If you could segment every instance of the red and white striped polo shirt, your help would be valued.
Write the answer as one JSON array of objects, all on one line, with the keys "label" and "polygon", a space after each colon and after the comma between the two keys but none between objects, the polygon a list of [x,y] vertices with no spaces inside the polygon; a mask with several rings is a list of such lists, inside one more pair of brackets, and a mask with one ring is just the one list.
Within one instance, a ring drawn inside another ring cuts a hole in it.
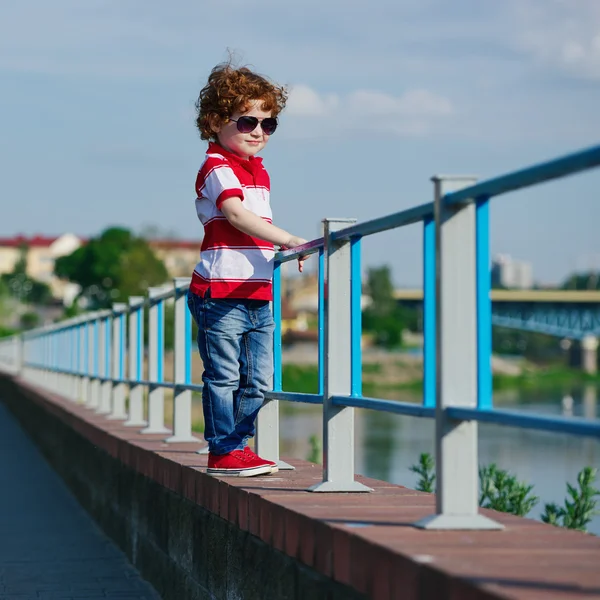
[{"label": "red and white striped polo shirt", "polygon": [[255,157],[245,160],[213,143],[209,143],[206,158],[199,171],[196,181],[196,206],[197,214],[204,227],[204,237],[201,247],[200,260],[195,267],[190,288],[193,292],[203,297],[210,286],[211,298],[234,298],[272,300],[272,283],[274,248],[272,243],[250,236],[232,226],[221,212],[220,207],[225,199],[236,196],[242,199],[244,207],[270,223],[272,219],[270,204],[270,178],[262,163],[262,158]]}]

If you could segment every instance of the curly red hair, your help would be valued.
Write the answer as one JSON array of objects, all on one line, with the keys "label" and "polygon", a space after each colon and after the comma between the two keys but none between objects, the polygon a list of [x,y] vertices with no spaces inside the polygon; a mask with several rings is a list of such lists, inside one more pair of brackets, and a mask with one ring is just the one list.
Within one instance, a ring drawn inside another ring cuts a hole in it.
[{"label": "curly red hair", "polygon": [[251,102],[257,100],[261,102],[261,109],[266,112],[271,112],[274,118],[284,109],[288,95],[286,88],[275,84],[245,67],[235,68],[229,63],[222,63],[212,69],[207,83],[200,92],[195,105],[197,112],[196,125],[203,140],[217,140],[217,136],[211,125],[221,125],[227,122],[235,112],[244,112],[249,109]]}]

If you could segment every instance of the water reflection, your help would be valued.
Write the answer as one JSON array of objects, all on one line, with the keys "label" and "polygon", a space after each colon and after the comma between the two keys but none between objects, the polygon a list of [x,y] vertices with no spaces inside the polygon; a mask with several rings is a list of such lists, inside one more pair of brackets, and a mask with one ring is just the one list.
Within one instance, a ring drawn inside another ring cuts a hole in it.
[{"label": "water reflection", "polygon": [[[479,426],[479,464],[496,463],[499,467],[515,473],[518,478],[534,485],[534,492],[541,500],[529,516],[538,519],[547,502],[563,503],[567,493],[566,483],[575,483],[578,472],[585,466],[600,468],[600,440],[564,434],[536,431],[486,424]],[[416,476],[408,469],[416,463],[421,452],[434,453],[434,420],[386,414],[367,410],[356,410],[355,437],[356,441],[355,458],[356,471],[375,478],[411,487],[416,486]],[[567,392],[574,398],[570,410],[574,417],[599,418],[596,386],[588,386],[584,389],[540,391],[518,390],[504,391],[495,396],[495,407],[534,413],[558,415],[564,414],[563,399]],[[311,435],[322,437],[321,411],[319,407],[295,404],[282,406],[282,454],[306,459],[310,450],[308,440]],[[596,516],[589,528],[590,532],[600,535],[600,516]]]},{"label": "water reflection", "polygon": [[396,424],[386,413],[375,411],[365,411],[360,421],[361,425],[364,429],[362,437],[364,472],[377,479],[388,480],[390,474],[393,470],[393,464],[395,453],[397,436],[402,437],[399,429],[403,429],[403,424]]}]

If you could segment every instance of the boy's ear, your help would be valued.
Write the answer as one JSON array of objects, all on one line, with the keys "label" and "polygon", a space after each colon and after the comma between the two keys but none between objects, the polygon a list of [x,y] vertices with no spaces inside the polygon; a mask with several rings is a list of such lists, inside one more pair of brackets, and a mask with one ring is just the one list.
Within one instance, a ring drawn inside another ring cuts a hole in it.
[{"label": "boy's ear", "polygon": [[208,116],[208,119],[209,125],[211,129],[215,134],[220,132],[222,125],[220,117],[216,114],[213,113]]}]

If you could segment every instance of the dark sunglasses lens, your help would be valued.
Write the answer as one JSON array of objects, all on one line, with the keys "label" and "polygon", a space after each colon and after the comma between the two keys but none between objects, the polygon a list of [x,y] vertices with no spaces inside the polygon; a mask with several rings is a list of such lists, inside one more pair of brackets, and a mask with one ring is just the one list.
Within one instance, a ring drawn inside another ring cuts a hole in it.
[{"label": "dark sunglasses lens", "polygon": [[249,133],[255,130],[259,120],[255,117],[240,117],[237,122],[237,128],[240,133]]},{"label": "dark sunglasses lens", "polygon": [[272,135],[275,131],[277,127],[278,123],[276,118],[265,118],[261,124],[263,132],[267,135]]},{"label": "dark sunglasses lens", "polygon": [[255,117],[243,116],[238,118],[237,123],[237,129],[242,133],[249,133],[253,131],[257,127],[259,120]]}]

